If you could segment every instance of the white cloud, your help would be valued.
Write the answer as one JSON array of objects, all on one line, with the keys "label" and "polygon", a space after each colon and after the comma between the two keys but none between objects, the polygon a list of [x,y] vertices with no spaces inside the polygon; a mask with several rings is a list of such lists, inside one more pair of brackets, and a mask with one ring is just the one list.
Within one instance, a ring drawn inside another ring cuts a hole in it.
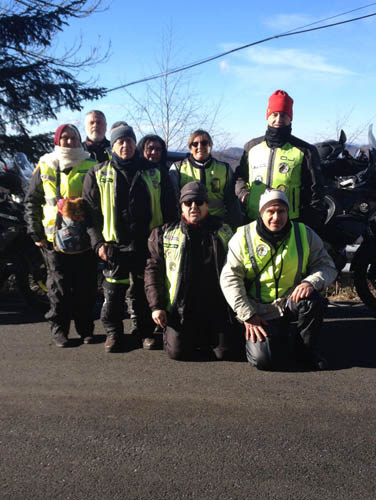
[{"label": "white cloud", "polygon": [[277,30],[279,32],[283,31],[287,31],[301,27],[309,24],[313,22],[312,18],[306,15],[302,14],[279,14],[275,16],[264,20],[262,24],[273,30]]},{"label": "white cloud", "polygon": [[[248,64],[250,63],[253,65],[252,70],[260,71],[260,67],[273,67],[280,70],[287,71],[291,71],[291,69],[304,70],[305,72],[330,74],[340,76],[351,76],[357,74],[343,66],[330,64],[325,56],[311,52],[305,51],[298,49],[286,49],[276,50],[264,47],[252,47],[236,54],[236,58]],[[226,67],[227,72],[234,71],[235,65],[231,65],[227,60]]]},{"label": "white cloud", "polygon": [[219,64],[220,69],[222,73],[228,73],[230,70],[230,66],[227,60],[221,60]]}]

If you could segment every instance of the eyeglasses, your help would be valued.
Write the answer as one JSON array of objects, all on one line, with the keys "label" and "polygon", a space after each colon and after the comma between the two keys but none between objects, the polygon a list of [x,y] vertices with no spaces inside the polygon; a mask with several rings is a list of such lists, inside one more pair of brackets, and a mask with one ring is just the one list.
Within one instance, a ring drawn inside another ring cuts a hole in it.
[{"label": "eyeglasses", "polygon": [[200,144],[204,147],[207,147],[209,145],[209,141],[208,140],[205,140],[201,141],[197,141],[191,142],[190,147],[192,147],[197,148]]},{"label": "eyeglasses", "polygon": [[197,206],[202,206],[205,202],[205,200],[201,199],[193,199],[191,200],[183,201],[183,204],[187,207],[191,207],[194,202]]}]

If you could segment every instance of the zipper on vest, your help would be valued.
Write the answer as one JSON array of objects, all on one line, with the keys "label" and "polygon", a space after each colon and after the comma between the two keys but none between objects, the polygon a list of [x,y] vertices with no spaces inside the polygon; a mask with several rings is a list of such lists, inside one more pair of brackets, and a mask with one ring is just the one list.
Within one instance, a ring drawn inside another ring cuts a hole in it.
[{"label": "zipper on vest", "polygon": [[267,170],[267,174],[266,183],[267,187],[271,188],[272,186],[273,179],[274,161],[276,153],[276,148],[271,148],[271,152],[270,152]]},{"label": "zipper on vest", "polygon": [[295,213],[296,200],[295,199],[295,188],[293,188],[292,191],[292,199],[293,209],[293,213]]}]

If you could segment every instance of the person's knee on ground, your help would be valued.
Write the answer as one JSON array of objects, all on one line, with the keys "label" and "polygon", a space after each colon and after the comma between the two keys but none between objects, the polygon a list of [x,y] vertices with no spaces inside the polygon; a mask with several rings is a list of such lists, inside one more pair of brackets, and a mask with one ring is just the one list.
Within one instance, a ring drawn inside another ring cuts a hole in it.
[{"label": "person's knee on ground", "polygon": [[289,326],[284,318],[278,318],[280,319],[269,321],[267,329],[268,336],[261,343],[258,339],[254,344],[250,338],[246,343],[246,353],[247,361],[253,366],[261,370],[272,370],[285,369],[288,362],[288,344]]},{"label": "person's knee on ground", "polygon": [[263,370],[271,370],[273,366],[270,348],[269,340],[267,339],[261,342],[257,340],[254,344],[250,338],[246,343],[246,353],[247,361],[253,366],[258,369]]},{"label": "person's knee on ground", "polygon": [[167,326],[163,334],[163,338],[164,348],[169,358],[175,360],[182,360],[185,354],[183,338],[182,333],[178,332],[173,328],[169,326]]}]

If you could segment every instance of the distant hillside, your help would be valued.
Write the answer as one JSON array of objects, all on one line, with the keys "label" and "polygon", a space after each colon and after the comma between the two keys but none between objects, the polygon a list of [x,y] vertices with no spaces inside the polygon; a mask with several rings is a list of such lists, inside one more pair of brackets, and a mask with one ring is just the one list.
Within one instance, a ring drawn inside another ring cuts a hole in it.
[{"label": "distant hillside", "polygon": [[[243,152],[243,148],[232,147],[222,151],[213,151],[213,156],[217,159],[229,163],[233,170],[239,165],[240,159]],[[188,155],[188,151],[179,152],[173,151],[168,151],[168,158],[170,163],[177,161],[182,160]]]},{"label": "distant hillside", "polygon": [[213,152],[213,156],[219,160],[224,161],[230,164],[233,170],[239,165],[240,159],[244,149],[236,147],[232,147],[220,152],[214,151]]}]

